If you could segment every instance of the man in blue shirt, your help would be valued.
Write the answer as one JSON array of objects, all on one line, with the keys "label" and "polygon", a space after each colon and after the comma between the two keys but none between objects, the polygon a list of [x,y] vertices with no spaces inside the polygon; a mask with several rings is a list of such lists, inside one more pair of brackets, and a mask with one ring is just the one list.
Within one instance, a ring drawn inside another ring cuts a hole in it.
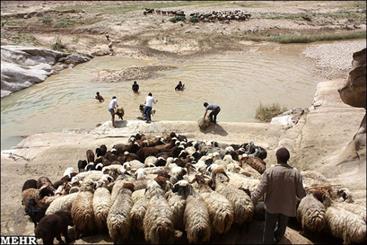
[{"label": "man in blue shirt", "polygon": [[205,101],[204,106],[206,109],[204,116],[204,120],[206,116],[209,109],[211,112],[209,114],[209,118],[210,122],[212,122],[216,124],[217,118],[217,116],[220,111],[220,107],[217,105],[213,104],[209,104],[206,102]]}]

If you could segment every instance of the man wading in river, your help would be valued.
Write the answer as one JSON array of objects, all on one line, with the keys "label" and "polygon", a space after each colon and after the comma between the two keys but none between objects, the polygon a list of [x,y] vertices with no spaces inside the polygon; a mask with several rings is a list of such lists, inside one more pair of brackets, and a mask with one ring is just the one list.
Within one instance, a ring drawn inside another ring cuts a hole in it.
[{"label": "man wading in river", "polygon": [[111,114],[112,118],[112,126],[115,127],[116,127],[115,124],[115,116],[116,112],[115,114],[117,108],[118,108],[117,100],[116,96],[113,96],[112,99],[109,104],[108,110]]},{"label": "man wading in river", "polygon": [[206,109],[204,116],[204,121],[208,111],[209,110],[211,111],[209,115],[209,118],[210,122],[216,123],[217,119],[217,116],[220,111],[220,107],[217,105],[213,104],[209,104],[206,102],[205,101],[204,106]]},{"label": "man wading in river", "polygon": [[153,104],[154,103],[158,102],[157,99],[156,101],[150,92],[147,97],[146,97],[144,109],[144,121],[145,119],[147,123],[150,123],[151,121],[151,116]]},{"label": "man wading in river", "polygon": [[302,177],[298,170],[287,164],[287,162],[290,156],[289,151],[284,147],[277,150],[276,154],[277,164],[270,168],[266,169],[262,176],[262,180],[256,190],[252,193],[251,198],[254,204],[256,204],[257,200],[265,194],[264,200],[265,212],[265,224],[263,236],[263,244],[271,244],[278,243],[284,235],[288,221],[288,217],[296,217],[296,206],[297,198],[302,199],[306,194],[303,186]]}]

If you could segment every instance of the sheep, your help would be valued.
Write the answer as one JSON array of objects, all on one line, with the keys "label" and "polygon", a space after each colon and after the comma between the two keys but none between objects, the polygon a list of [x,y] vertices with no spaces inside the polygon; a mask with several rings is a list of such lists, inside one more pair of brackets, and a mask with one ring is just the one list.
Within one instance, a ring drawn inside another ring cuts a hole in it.
[{"label": "sheep", "polygon": [[86,160],[79,160],[77,166],[78,164],[78,167],[79,173],[84,171],[85,168],[87,164],[88,164]]},{"label": "sheep", "polygon": [[223,167],[219,167],[214,169],[212,173],[212,181],[215,187],[215,190],[220,194],[221,194],[229,200],[233,206],[234,210],[234,223],[239,224],[250,221],[252,219],[254,211],[254,206],[250,197],[246,192],[235,188],[233,185],[229,184],[229,178],[225,172]]},{"label": "sheep", "polygon": [[366,222],[357,215],[344,209],[341,209],[333,207],[329,207],[326,211],[325,215],[327,223],[332,235],[339,238],[343,239],[343,244],[358,243],[362,244],[366,242]]},{"label": "sheep", "polygon": [[32,189],[37,189],[37,180],[33,179],[29,179],[25,181],[23,185],[22,190],[23,191],[27,189],[34,188]]},{"label": "sheep", "polygon": [[111,207],[107,217],[107,225],[110,237],[115,243],[123,241],[126,241],[129,235],[131,227],[130,211],[133,205],[131,195],[134,189],[134,185],[131,183],[124,183],[121,189],[119,189],[118,194]]},{"label": "sheep", "polygon": [[98,179],[102,177],[103,175],[104,174],[100,171],[93,170],[91,171],[78,173],[76,176],[72,177],[71,182],[71,184],[78,183],[76,182],[83,181],[87,176],[91,176],[87,178],[94,179]]},{"label": "sheep", "polygon": [[102,145],[98,148],[96,148],[95,152],[97,157],[104,156],[106,154],[107,150],[107,149],[106,145]]},{"label": "sheep", "polygon": [[173,187],[172,191],[167,192],[166,194],[166,198],[170,207],[171,207],[173,214],[173,219],[174,227],[179,230],[183,230],[184,229],[183,218],[186,202],[186,198],[189,193],[188,192],[189,183],[185,180],[179,180]]},{"label": "sheep", "polygon": [[22,192],[22,205],[26,205],[26,203],[31,199],[35,199],[36,201],[39,197],[39,190],[35,188],[29,188],[23,191]]},{"label": "sheep", "polygon": [[149,156],[145,159],[144,163],[145,167],[155,167],[154,163],[158,160],[157,159],[155,156]]},{"label": "sheep", "polygon": [[41,219],[38,225],[35,230],[35,234],[36,238],[42,238],[43,244],[53,244],[53,243],[54,238],[58,238],[56,239],[61,243],[63,242],[61,238],[62,234],[65,238],[67,244],[70,240],[68,236],[68,226],[74,225],[73,224],[71,216],[69,212],[61,211],[59,211],[54,214],[51,214],[46,216]]},{"label": "sheep", "polygon": [[219,234],[223,234],[229,231],[234,220],[234,211],[231,203],[222,195],[214,191],[209,187],[205,181],[204,177],[196,175],[196,180],[199,185],[199,191],[201,196],[207,205],[210,218],[213,230]]},{"label": "sheep", "polygon": [[46,209],[46,207],[38,205],[38,203],[36,199],[32,198],[26,202],[25,211],[25,213],[29,216],[34,224],[34,227],[36,227],[38,222],[44,217]]},{"label": "sheep", "polygon": [[88,149],[86,152],[86,154],[87,162],[90,163],[95,161],[95,156],[92,150]]},{"label": "sheep", "polygon": [[53,186],[53,185],[49,178],[47,177],[44,176],[40,177],[37,181],[37,189],[39,189],[43,186]]},{"label": "sheep", "polygon": [[255,157],[246,156],[242,158],[241,159],[240,161],[241,165],[245,163],[252,167],[253,168],[261,174],[263,174],[264,173],[266,168],[266,164],[262,159]]},{"label": "sheep", "polygon": [[302,227],[303,230],[307,229],[314,232],[318,232],[324,229],[324,228],[326,224],[325,213],[325,209],[324,205],[311,194],[309,194],[305,196],[307,197],[302,198],[299,205],[297,209],[297,220],[301,223]]},{"label": "sheep", "polygon": [[99,187],[95,190],[93,197],[93,209],[96,225],[99,231],[100,230],[104,230],[107,228],[106,223],[107,218],[109,211],[110,208],[112,204],[111,201],[111,195],[108,189],[104,185]]},{"label": "sheep", "polygon": [[337,202],[333,202],[332,205],[332,206],[337,208],[344,209],[357,215],[361,217],[361,219],[365,221],[366,223],[366,206],[356,204],[352,203],[343,202],[341,203]]},{"label": "sheep", "polygon": [[154,181],[150,181],[148,185],[146,195],[149,200],[148,203],[146,213],[144,217],[143,223],[144,235],[146,241],[153,244],[164,243],[174,243],[174,235],[173,214],[172,210],[168,204],[167,200],[163,197],[163,191],[159,185]]},{"label": "sheep", "polygon": [[75,227],[76,237],[79,237],[81,233],[85,235],[90,234],[95,231],[95,221],[93,209],[93,196],[94,190],[96,183],[92,181],[88,181],[83,184],[80,190],[72,204],[71,210],[71,214]]},{"label": "sheep", "polygon": [[255,191],[257,187],[260,183],[260,176],[257,178],[249,177],[245,175],[240,173],[236,173],[228,172],[229,182],[229,184],[237,188],[238,189],[247,190],[251,193]]},{"label": "sheep", "polygon": [[142,190],[137,190],[132,193],[133,206],[130,212],[131,221],[133,229],[143,231],[143,222],[146,211],[147,205],[147,200],[145,197],[145,189],[140,189]]},{"label": "sheep", "polygon": [[120,175],[123,175],[126,171],[125,167],[123,165],[117,164],[111,164],[113,165],[106,166],[102,168],[102,172],[103,174],[107,174],[111,176],[115,179]]},{"label": "sheep", "polygon": [[50,205],[47,209],[45,214],[48,215],[56,213],[58,211],[70,211],[71,209],[72,204],[76,198],[78,194],[78,192],[76,192],[63,196],[61,196],[55,199]]},{"label": "sheep", "polygon": [[201,196],[193,191],[192,186],[191,186],[191,191],[190,195],[186,198],[186,205],[184,213],[184,224],[187,235],[188,242],[191,244],[209,242],[211,235],[211,229],[209,213],[207,206],[205,202]]}]

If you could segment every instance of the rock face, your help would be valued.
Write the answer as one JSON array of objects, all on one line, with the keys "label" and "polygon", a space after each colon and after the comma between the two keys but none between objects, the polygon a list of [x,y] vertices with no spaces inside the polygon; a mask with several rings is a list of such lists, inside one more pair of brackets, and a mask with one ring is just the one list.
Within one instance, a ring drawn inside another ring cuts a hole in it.
[{"label": "rock face", "polygon": [[353,67],[349,75],[346,83],[344,87],[339,90],[340,96],[344,103],[354,107],[359,107],[366,108],[366,48],[360,51],[353,54],[353,64],[352,62]]},{"label": "rock face", "polygon": [[15,46],[8,45],[4,46],[1,46],[1,97],[7,96],[13,92],[26,88],[32,85],[43,81],[54,72],[53,65],[68,64],[72,64],[74,65],[88,61],[93,57],[81,54],[68,54],[44,48]]},{"label": "rock face", "polygon": [[[366,110],[366,48],[353,54],[353,61],[352,63],[353,67],[349,74],[348,78],[344,87],[338,90],[340,97],[344,103],[354,107],[365,108]],[[349,144],[346,149],[347,151],[351,151],[351,154],[361,158],[361,155],[365,155],[366,141],[366,113],[363,119],[357,132],[354,136],[352,141]]]}]

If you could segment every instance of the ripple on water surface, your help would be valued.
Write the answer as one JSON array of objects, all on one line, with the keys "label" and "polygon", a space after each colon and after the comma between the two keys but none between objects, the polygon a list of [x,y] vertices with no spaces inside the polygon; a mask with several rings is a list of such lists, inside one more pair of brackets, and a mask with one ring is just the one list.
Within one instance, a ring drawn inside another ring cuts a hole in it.
[{"label": "ripple on water surface", "polygon": [[[119,103],[124,107],[126,119],[135,119],[139,114],[138,105],[143,102],[147,93],[151,91],[157,100],[155,120],[196,120],[204,114],[202,103],[206,101],[219,104],[223,110],[218,117],[219,121],[255,121],[254,114],[259,103],[277,103],[289,107],[308,107],[312,101],[316,83],[318,79],[313,72],[313,65],[301,55],[304,46],[290,45],[285,45],[280,48],[251,51],[234,52],[183,59],[140,60],[122,57],[97,57],[89,62],[61,72],[49,78],[44,82],[13,94],[2,99],[1,110],[1,133],[2,149],[8,148],[16,143],[20,136],[42,132],[59,131],[65,128],[93,128],[98,123],[110,119],[107,110],[108,103],[112,95],[117,95]],[[96,82],[97,72],[105,69],[119,70],[132,66],[145,66],[147,65],[174,65],[177,69],[158,72],[156,77],[140,81],[141,92],[138,96],[131,92],[132,81],[123,81],[118,83],[102,82]],[[182,92],[175,92],[174,87],[179,80],[186,84],[186,90]],[[97,90],[105,97],[105,102],[100,104],[93,99]]]}]

